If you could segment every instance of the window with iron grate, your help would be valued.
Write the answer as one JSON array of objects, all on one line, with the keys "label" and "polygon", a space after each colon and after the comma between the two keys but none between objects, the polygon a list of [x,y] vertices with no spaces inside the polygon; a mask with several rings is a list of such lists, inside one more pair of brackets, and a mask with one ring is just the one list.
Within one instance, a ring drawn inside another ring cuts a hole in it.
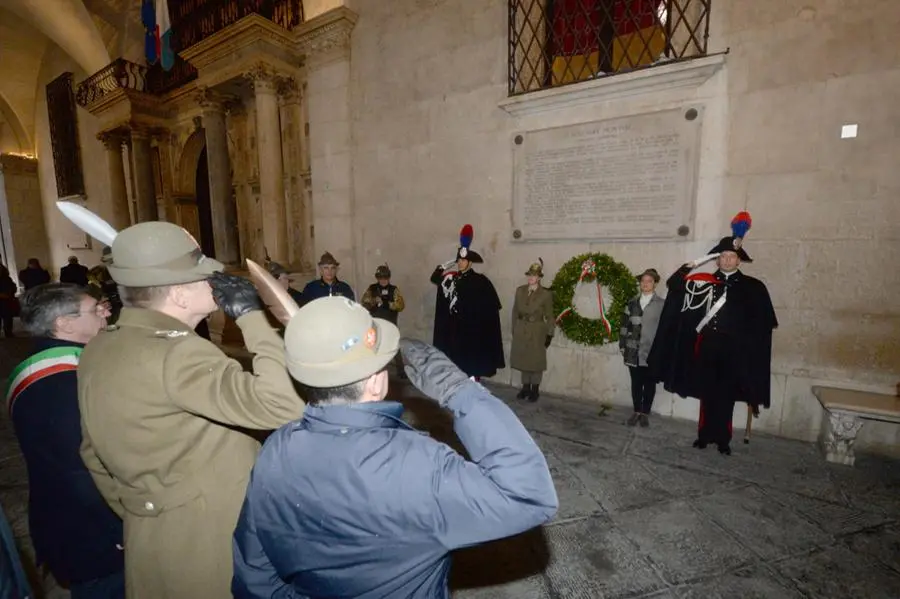
[{"label": "window with iron grate", "polygon": [[711,0],[509,0],[509,95],[515,95],[605,77],[669,62],[706,56]]}]

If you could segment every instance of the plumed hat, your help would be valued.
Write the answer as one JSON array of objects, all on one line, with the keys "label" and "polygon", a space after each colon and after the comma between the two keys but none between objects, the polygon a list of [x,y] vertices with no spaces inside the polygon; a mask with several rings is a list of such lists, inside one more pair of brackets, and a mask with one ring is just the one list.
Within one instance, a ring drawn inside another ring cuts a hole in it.
[{"label": "plumed hat", "polygon": [[375,278],[378,279],[382,278],[389,279],[391,278],[391,272],[389,267],[387,263],[377,266],[375,273]]},{"label": "plumed hat", "polygon": [[532,276],[543,277],[543,260],[539,257],[537,262],[532,263],[529,268],[525,273],[526,276]]},{"label": "plumed hat", "polygon": [[735,252],[742,262],[752,262],[752,259],[743,248],[743,239],[751,228],[752,220],[750,214],[745,211],[741,211],[731,220],[732,236],[723,237],[715,247],[711,249],[709,253],[721,253],[727,251]]},{"label": "plumed hat", "polygon": [[462,227],[460,234],[460,239],[456,259],[464,259],[474,263],[483,263],[483,259],[476,251],[469,249],[474,237],[474,231],[472,225],[467,224]]}]

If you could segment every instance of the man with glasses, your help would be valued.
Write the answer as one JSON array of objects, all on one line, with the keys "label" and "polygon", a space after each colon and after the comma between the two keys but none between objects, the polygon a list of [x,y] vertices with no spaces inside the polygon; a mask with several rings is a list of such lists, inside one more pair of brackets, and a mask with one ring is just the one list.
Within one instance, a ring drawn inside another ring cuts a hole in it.
[{"label": "man with glasses", "polygon": [[39,564],[45,564],[60,584],[70,588],[73,599],[112,599],[125,597],[122,522],[110,508],[99,492],[79,453],[82,440],[76,371],[83,347],[105,327],[110,309],[90,294],[87,288],[65,283],[51,283],[32,288],[23,295],[21,317],[24,328],[35,337],[34,353],[14,369],[9,379],[6,395],[7,406],[28,469],[29,487],[29,525]]}]

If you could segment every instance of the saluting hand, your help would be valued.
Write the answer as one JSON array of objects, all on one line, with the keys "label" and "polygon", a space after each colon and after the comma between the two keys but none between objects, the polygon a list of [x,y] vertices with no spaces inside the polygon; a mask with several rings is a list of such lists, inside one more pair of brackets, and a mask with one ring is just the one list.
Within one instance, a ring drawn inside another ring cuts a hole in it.
[{"label": "saluting hand", "polygon": [[248,279],[234,275],[217,272],[208,279],[216,304],[231,318],[236,320],[242,316],[254,310],[262,310],[262,303],[254,284]]},{"label": "saluting hand", "polygon": [[467,386],[476,384],[442,352],[436,348],[423,342],[409,339],[401,339],[400,348],[403,358],[406,363],[405,371],[411,383],[425,395],[437,401],[443,407],[461,389]]}]

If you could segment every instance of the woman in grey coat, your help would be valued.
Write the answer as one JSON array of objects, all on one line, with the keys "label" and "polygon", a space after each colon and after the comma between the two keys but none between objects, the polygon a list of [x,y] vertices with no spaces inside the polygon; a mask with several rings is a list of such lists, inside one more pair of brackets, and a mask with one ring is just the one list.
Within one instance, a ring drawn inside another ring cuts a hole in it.
[{"label": "woman in grey coat", "polygon": [[632,386],[631,390],[634,412],[627,422],[628,426],[634,426],[639,423],[643,427],[649,426],[649,417],[656,390],[656,383],[651,379],[647,365],[647,358],[657,331],[664,302],[654,291],[661,277],[655,269],[647,269],[638,276],[640,293],[630,300],[626,306],[621,327],[619,345],[624,361],[630,372]]}]

